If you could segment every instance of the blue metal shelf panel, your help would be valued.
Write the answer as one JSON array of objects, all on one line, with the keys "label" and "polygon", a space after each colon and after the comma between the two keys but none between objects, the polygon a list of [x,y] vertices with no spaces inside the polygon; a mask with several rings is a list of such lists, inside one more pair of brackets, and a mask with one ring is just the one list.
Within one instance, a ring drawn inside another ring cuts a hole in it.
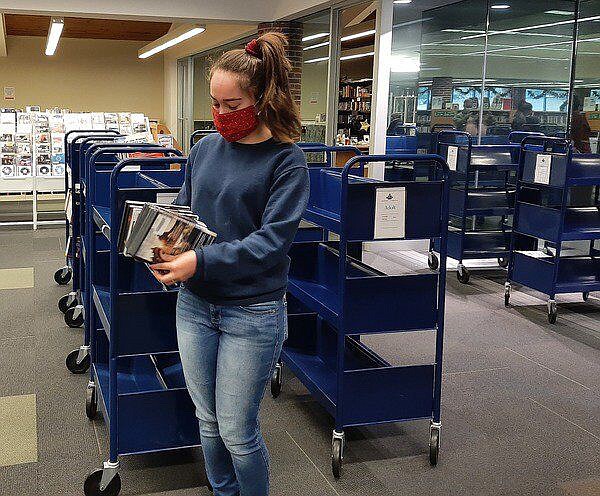
[{"label": "blue metal shelf panel", "polygon": [[[351,177],[348,186],[348,211],[353,212],[352,220],[344,225],[346,240],[351,241],[366,241],[374,239],[374,208],[376,191],[380,188],[402,187],[406,190],[405,239],[424,239],[437,236],[440,229],[442,182],[385,182]],[[304,216],[306,220],[316,223],[333,232],[340,234],[341,227],[340,208],[341,177],[339,173],[325,169],[312,169],[311,194],[308,207]]]},{"label": "blue metal shelf panel", "polygon": [[[137,356],[118,359],[117,386],[119,400],[118,417],[119,455],[126,455],[200,445],[197,419],[195,417],[195,409],[186,389],[178,357]],[[108,398],[108,383],[109,369],[105,363],[95,363],[94,370],[102,398]],[[103,411],[108,412],[107,408],[103,404]],[[148,432],[152,432],[153,436],[148,436]]]},{"label": "blue metal shelf panel", "polygon": [[557,209],[523,202],[519,202],[519,228],[517,232],[556,243],[560,240],[567,241],[600,239],[600,213],[596,207],[576,208],[566,208],[562,236],[560,232],[561,220],[561,211]]},{"label": "blue metal shelf panel", "polygon": [[[448,256],[457,260],[472,259],[497,258],[507,256],[509,249],[511,231],[469,231],[462,233],[458,230],[448,230]],[[439,248],[439,242],[433,243],[437,251]]]},{"label": "blue metal shelf panel", "polygon": [[514,252],[514,265],[511,280],[537,290],[546,294],[589,292],[600,290],[600,260],[589,257],[562,257],[559,262],[556,286],[553,291],[554,259],[550,257],[538,258],[519,252]]},{"label": "blue metal shelf panel", "polygon": [[437,316],[437,273],[431,273],[390,276],[375,271],[357,262],[349,264],[344,290],[346,301],[346,322],[339,322],[341,303],[338,284],[339,258],[336,251],[322,243],[299,243],[293,245],[290,251],[291,263],[289,277],[289,291],[310,309],[320,314],[336,328],[344,328],[346,333],[361,332],[359,333],[398,331],[435,328]]},{"label": "blue metal shelf panel", "polygon": [[464,202],[464,191],[456,188],[451,188],[449,196],[449,210],[452,215],[461,215],[465,212],[467,216],[476,214],[483,215],[508,215],[513,209],[515,195],[515,191],[507,191],[504,189],[497,189],[485,188],[469,191],[465,209]]}]

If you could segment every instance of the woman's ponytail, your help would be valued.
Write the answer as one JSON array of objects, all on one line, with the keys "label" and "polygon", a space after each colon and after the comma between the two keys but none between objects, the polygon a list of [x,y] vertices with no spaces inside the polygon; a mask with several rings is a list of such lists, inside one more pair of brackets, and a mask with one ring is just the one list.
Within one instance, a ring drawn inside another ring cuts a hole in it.
[{"label": "woman's ponytail", "polygon": [[275,32],[268,32],[247,44],[245,49],[232,50],[223,54],[213,65],[211,69],[211,76],[217,70],[231,72],[240,76],[243,87],[252,91],[257,101],[256,105],[260,118],[270,130],[275,140],[283,142],[291,142],[299,139],[301,131],[300,111],[291,94],[289,79],[292,66],[285,53],[287,42],[285,35]]}]

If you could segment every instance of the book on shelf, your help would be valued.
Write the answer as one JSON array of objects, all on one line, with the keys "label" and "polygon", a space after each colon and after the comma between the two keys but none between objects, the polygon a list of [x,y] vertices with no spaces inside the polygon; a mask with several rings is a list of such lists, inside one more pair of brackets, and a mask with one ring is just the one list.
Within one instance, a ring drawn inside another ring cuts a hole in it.
[{"label": "book on shelf", "polygon": [[174,256],[195,248],[212,244],[216,238],[217,234],[210,230],[187,206],[169,205],[163,205],[154,203],[127,201],[125,205],[124,213],[119,232],[119,246],[123,254],[145,263],[152,264],[164,261],[164,254]]}]

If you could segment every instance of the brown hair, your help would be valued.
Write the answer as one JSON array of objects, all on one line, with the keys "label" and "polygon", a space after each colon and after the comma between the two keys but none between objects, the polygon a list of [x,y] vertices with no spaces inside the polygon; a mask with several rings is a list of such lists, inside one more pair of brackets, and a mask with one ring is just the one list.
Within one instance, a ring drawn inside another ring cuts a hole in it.
[{"label": "brown hair", "polygon": [[238,49],[227,51],[214,62],[210,71],[210,78],[218,70],[232,73],[238,76],[243,89],[251,91],[257,101],[256,105],[260,118],[270,130],[275,140],[282,142],[292,142],[300,138],[301,129],[300,112],[291,94],[289,76],[292,66],[285,53],[287,42],[285,35],[274,32],[269,32],[250,42],[245,49]]}]

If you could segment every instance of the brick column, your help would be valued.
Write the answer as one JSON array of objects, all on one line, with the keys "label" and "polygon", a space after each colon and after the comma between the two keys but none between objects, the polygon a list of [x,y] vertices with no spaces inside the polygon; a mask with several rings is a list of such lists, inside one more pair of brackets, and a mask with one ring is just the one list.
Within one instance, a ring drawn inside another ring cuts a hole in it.
[{"label": "brick column", "polygon": [[259,36],[267,32],[280,32],[286,35],[289,43],[286,53],[292,65],[292,70],[289,76],[291,91],[295,101],[299,106],[301,103],[301,85],[302,63],[302,45],[303,27],[302,23],[293,21],[277,21],[258,24],[258,34]]}]

